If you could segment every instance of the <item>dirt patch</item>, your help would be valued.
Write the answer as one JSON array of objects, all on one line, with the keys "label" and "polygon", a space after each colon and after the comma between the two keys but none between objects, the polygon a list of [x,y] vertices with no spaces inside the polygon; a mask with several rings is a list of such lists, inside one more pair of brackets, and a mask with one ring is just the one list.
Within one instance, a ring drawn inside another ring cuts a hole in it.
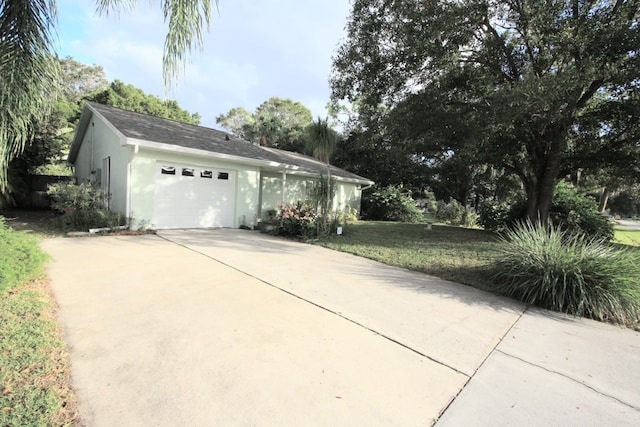
[{"label": "dirt patch", "polygon": [[47,236],[60,236],[64,234],[60,227],[59,220],[60,215],[50,210],[8,210],[0,213],[4,218],[6,224],[15,230],[40,234]]}]

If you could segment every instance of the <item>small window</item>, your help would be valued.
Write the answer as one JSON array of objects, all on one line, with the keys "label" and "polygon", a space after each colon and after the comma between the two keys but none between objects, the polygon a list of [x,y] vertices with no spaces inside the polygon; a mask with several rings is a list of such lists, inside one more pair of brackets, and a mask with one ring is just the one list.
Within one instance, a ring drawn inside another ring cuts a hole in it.
[{"label": "small window", "polygon": [[195,170],[192,168],[182,168],[182,176],[189,176],[193,177],[195,173]]},{"label": "small window", "polygon": [[207,178],[211,179],[213,175],[213,172],[210,170],[202,170],[200,174],[200,177],[203,178]]},{"label": "small window", "polygon": [[163,166],[161,172],[163,174],[171,175],[175,175],[176,171],[175,167],[169,166]]},{"label": "small window", "polygon": [[228,180],[229,178],[229,173],[225,172],[218,172],[218,174],[217,178],[220,180]]}]

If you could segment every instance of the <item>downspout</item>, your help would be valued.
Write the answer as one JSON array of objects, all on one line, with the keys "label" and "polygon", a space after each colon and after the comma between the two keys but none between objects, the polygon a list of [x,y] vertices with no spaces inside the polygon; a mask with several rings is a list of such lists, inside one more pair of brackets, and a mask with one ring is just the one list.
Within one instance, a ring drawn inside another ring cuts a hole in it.
[{"label": "downspout", "polygon": [[126,175],[126,181],[125,185],[126,191],[126,196],[125,200],[126,206],[125,208],[127,224],[129,228],[132,226],[131,199],[131,183],[132,167],[132,163],[135,157],[139,151],[139,145],[135,144],[133,148],[131,156],[127,164]]}]

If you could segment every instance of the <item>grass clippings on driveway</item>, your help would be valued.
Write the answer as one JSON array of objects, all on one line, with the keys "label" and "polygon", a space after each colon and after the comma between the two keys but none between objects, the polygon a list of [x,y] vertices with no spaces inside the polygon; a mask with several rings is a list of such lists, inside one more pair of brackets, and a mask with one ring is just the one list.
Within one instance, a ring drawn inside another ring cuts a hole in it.
[{"label": "grass clippings on driveway", "polygon": [[434,225],[431,230],[427,230],[425,224],[413,224],[389,222],[363,221],[350,224],[345,228],[345,233],[341,236],[333,235],[325,239],[319,240],[317,244],[333,249],[354,254],[392,265],[418,271],[452,281],[469,285],[493,292],[493,286],[489,279],[489,266],[498,246],[496,234],[482,230],[440,225]]}]

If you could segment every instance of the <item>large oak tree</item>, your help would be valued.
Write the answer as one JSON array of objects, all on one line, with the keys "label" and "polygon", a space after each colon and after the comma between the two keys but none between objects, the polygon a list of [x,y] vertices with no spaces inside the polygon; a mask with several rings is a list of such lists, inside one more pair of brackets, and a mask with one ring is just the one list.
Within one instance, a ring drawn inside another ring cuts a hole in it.
[{"label": "large oak tree", "polygon": [[[575,161],[575,151],[585,155],[584,135],[588,133],[591,147],[586,154],[593,157],[605,147],[638,158],[638,141],[627,136],[637,134],[637,105],[640,77],[640,36],[638,21],[640,0],[470,0],[448,1],[392,0],[356,0],[347,26],[348,36],[335,55],[332,81],[333,101],[345,99],[370,105],[369,111],[381,115],[386,129],[397,136],[399,143],[413,142],[412,150],[426,154],[455,156],[457,151],[474,152],[480,160],[517,174],[526,192],[528,217],[546,222],[555,184],[566,168]],[[381,117],[360,117],[376,123]],[[615,136],[623,128],[625,137]],[[468,123],[473,123],[473,132],[469,132]]]}]

